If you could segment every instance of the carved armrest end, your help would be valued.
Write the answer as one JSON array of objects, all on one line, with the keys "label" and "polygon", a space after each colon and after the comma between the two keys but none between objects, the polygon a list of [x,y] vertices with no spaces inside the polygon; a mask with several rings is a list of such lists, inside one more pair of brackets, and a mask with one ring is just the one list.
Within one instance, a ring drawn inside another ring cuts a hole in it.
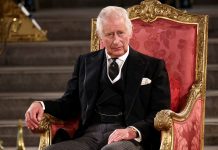
[{"label": "carved armrest end", "polygon": [[174,112],[170,110],[161,110],[161,111],[157,113],[155,118],[154,119],[154,125],[157,130],[161,131],[162,130],[166,130],[164,131],[171,129],[172,127],[172,114],[174,114]]},{"label": "carved armrest end", "polygon": [[34,133],[43,133],[50,130],[51,124],[63,124],[63,121],[58,119],[55,117],[49,114],[45,113],[43,116],[42,120],[41,120],[38,128],[31,131]]}]

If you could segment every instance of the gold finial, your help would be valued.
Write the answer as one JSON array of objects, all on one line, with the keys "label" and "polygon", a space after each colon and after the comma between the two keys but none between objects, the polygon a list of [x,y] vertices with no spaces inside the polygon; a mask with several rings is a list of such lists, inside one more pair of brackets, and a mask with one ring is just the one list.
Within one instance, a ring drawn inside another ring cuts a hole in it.
[{"label": "gold finial", "polygon": [[23,120],[19,119],[18,123],[18,127],[17,142],[17,150],[25,150],[24,142],[23,138],[23,134],[22,121]]},{"label": "gold finial", "polygon": [[4,150],[4,148],[2,144],[4,143],[2,142],[4,141],[0,140],[0,150]]}]

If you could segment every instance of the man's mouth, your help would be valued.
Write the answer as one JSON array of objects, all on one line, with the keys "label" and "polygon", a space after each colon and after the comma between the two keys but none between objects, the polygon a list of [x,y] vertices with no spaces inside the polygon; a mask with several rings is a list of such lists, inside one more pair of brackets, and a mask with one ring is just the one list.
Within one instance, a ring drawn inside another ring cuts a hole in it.
[{"label": "man's mouth", "polygon": [[117,50],[121,50],[121,47],[117,47],[115,48],[111,48],[116,51]]}]

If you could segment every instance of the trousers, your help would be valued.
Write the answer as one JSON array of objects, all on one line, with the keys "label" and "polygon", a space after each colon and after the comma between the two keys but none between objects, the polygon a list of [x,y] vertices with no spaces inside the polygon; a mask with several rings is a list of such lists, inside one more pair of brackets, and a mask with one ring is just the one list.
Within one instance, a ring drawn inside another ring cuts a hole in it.
[{"label": "trousers", "polygon": [[133,140],[129,141],[122,141],[116,142],[109,144],[107,144],[108,140],[108,138],[112,132],[116,129],[121,128],[125,128],[118,124],[96,124],[87,128],[82,136],[79,137],[71,140],[64,141],[59,143],[53,144],[46,148],[46,150],[143,150],[142,146],[137,142]]}]

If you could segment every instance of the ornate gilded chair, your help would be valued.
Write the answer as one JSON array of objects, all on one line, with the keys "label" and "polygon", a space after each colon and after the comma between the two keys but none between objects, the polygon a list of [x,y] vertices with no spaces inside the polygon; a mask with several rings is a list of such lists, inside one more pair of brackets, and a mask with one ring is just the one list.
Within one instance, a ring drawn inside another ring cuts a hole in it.
[{"label": "ornate gilded chair", "polygon": [[[159,58],[164,59],[168,70],[170,82],[171,96],[171,109],[158,112],[154,120],[156,129],[161,131],[161,150],[178,150],[191,149],[198,150],[203,149],[204,143],[204,129],[205,107],[206,79],[207,54],[208,24],[208,17],[205,15],[198,15],[190,14],[185,11],[179,10],[167,5],[163,4],[156,0],[144,0],[138,5],[128,8],[129,16],[133,24],[133,36],[130,43],[130,46],[142,53]],[[52,138],[58,126],[52,125],[57,121],[51,116],[46,113],[41,127],[38,131],[43,132],[41,136],[39,149],[41,150],[51,143]],[[92,22],[91,47],[92,51],[97,50],[103,46],[97,36],[95,29],[95,18]],[[71,134],[75,132],[78,122],[74,121],[77,123],[71,126]],[[59,121],[58,127],[63,127],[65,123],[61,121]]]}]

